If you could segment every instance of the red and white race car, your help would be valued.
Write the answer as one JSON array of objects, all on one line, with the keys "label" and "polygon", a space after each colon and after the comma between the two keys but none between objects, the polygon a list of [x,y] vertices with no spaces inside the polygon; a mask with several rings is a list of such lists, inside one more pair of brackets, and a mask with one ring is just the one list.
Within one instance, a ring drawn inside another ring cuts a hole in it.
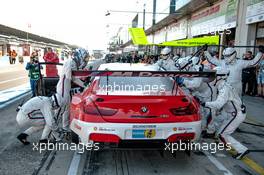
[{"label": "red and white race car", "polygon": [[[81,142],[85,144],[89,142],[109,142],[118,143],[122,141],[128,141],[139,140],[144,141],[155,140],[159,140],[171,142],[184,141],[194,141],[199,138],[201,131],[201,119],[199,105],[193,97],[183,91],[176,83],[175,78],[180,76],[187,77],[211,76],[210,73],[193,72],[183,73],[185,72],[159,71],[154,65],[121,63],[108,63],[100,66],[98,71],[77,71],[72,74],[77,77],[82,77],[93,76],[92,80],[89,86],[80,94],[73,95],[70,110],[70,118],[71,122],[70,126],[76,141],[76,137],[80,138]],[[125,70],[127,71],[120,71],[120,69]]]}]

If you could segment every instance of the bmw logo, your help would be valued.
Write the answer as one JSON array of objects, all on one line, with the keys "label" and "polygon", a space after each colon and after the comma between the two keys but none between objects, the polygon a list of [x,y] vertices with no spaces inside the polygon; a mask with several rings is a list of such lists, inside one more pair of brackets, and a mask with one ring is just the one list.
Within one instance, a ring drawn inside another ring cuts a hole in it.
[{"label": "bmw logo", "polygon": [[148,111],[148,108],[144,106],[141,108],[141,110],[144,114],[145,113]]}]

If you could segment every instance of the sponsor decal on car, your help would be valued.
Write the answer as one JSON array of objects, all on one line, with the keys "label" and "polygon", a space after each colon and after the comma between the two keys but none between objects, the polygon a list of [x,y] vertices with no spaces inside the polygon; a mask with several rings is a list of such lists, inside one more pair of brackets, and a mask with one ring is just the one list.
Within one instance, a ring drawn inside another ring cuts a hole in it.
[{"label": "sponsor decal on car", "polygon": [[156,128],[156,125],[133,125],[133,129],[141,129],[148,128],[146,129]]},{"label": "sponsor decal on car", "polygon": [[193,129],[194,128],[184,127],[178,127],[178,131],[189,131]]},{"label": "sponsor decal on car", "polygon": [[82,127],[78,125],[75,123],[74,122],[74,127],[79,130],[83,129],[82,128]]},{"label": "sponsor decal on car", "polygon": [[116,131],[114,130],[116,129],[110,128],[99,127],[99,131],[111,132]]}]

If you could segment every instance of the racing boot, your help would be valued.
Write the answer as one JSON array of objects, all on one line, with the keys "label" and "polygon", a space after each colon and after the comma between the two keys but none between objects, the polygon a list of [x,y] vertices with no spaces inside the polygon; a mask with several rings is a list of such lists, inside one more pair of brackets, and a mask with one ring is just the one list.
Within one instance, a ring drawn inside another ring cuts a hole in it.
[{"label": "racing boot", "polygon": [[24,133],[22,133],[18,135],[17,138],[19,141],[25,145],[29,145],[31,143],[27,141],[27,139],[28,135]]}]

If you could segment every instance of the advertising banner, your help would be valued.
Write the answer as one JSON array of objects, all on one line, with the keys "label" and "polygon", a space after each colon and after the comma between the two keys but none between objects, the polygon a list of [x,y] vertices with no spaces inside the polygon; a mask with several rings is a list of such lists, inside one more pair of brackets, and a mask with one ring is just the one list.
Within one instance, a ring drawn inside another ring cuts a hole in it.
[{"label": "advertising banner", "polygon": [[166,42],[161,44],[161,46],[171,46],[188,47],[194,47],[201,46],[206,44],[211,45],[219,45],[219,37],[218,35],[216,36],[209,36],[196,38],[181,40]]},{"label": "advertising banner", "polygon": [[178,22],[171,25],[167,28],[167,41],[170,41],[179,39],[183,39],[187,37],[187,19],[183,19]]},{"label": "advertising banner", "polygon": [[154,44],[159,44],[166,41],[166,31],[167,30],[164,29],[160,30],[156,32],[155,31],[154,38]]},{"label": "advertising banner", "polygon": [[202,34],[215,33],[227,29],[231,28],[236,27],[237,10],[238,4],[238,0],[220,0],[219,2],[214,5],[210,7],[208,7],[198,12],[193,14],[191,17],[191,24],[190,29],[191,27],[191,33],[189,33],[193,36],[201,35]]},{"label": "advertising banner", "polygon": [[246,24],[256,23],[257,22],[264,21],[264,0],[248,0],[248,3],[246,17]]}]

